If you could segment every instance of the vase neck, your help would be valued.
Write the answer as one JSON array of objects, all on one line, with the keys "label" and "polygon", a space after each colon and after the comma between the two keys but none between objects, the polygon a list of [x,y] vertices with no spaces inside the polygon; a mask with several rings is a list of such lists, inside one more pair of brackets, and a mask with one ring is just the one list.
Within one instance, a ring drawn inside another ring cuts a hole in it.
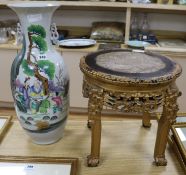
[{"label": "vase neck", "polygon": [[22,23],[22,28],[26,41],[26,45],[29,45],[30,44],[29,37],[29,33],[32,33],[28,31],[31,26],[42,26],[46,33],[46,34],[45,38],[44,38],[47,44],[48,48],[51,48],[50,30],[51,18],[52,14],[50,13],[36,13],[38,14],[34,13],[36,14],[31,14],[23,15],[20,19],[21,25]]},{"label": "vase neck", "polygon": [[[42,36],[42,39],[45,40],[48,50],[52,49],[54,47],[52,47],[50,31],[51,20],[53,13],[57,8],[57,6],[47,6],[39,7],[35,6],[37,7],[11,7],[16,13],[18,15],[22,28],[24,36],[26,43],[26,48],[28,48],[31,44],[31,37],[38,36]],[[46,33],[43,35],[41,34]]]}]

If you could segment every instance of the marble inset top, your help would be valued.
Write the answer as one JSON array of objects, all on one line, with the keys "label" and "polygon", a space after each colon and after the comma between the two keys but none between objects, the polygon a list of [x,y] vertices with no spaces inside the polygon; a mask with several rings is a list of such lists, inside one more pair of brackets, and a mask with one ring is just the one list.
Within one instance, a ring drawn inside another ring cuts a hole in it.
[{"label": "marble inset top", "polygon": [[120,51],[122,52],[115,52],[113,55],[113,52],[109,53],[102,54],[97,56],[96,59],[96,63],[97,65],[106,69],[118,72],[133,73],[148,73],[155,72],[162,69],[166,66],[164,62],[160,59],[158,57],[154,57],[141,53],[128,52],[124,52]]},{"label": "marble inset top", "polygon": [[145,53],[134,52],[130,50],[118,49],[112,50],[107,50],[95,52],[88,55],[83,59],[82,58],[81,63],[85,63],[80,65],[82,71],[94,76],[95,78],[98,77],[104,80],[135,83],[138,82],[148,84],[148,83],[153,84],[169,81],[176,77],[180,75],[182,70],[180,65],[168,58],[164,56],[155,54],[149,52]]}]

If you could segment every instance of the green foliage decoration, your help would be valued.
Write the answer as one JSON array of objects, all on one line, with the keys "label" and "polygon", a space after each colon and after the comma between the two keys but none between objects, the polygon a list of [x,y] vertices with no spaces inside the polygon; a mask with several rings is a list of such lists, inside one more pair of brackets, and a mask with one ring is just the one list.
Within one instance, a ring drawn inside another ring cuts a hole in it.
[{"label": "green foliage decoration", "polygon": [[47,100],[43,100],[39,108],[39,112],[42,113],[47,113],[47,110],[50,106],[50,102]]},{"label": "green foliage decoration", "polygon": [[[55,68],[54,62],[53,64],[51,61],[47,60],[39,60],[37,63],[37,64],[40,69],[44,70],[44,72],[48,75],[50,79],[53,79],[54,78]],[[29,66],[26,60],[23,60],[22,65],[22,67],[24,71],[24,73],[30,76],[34,76],[34,72],[32,68],[31,70],[31,66]]]},{"label": "green foliage decoration", "polygon": [[34,44],[35,43],[39,49],[41,53],[45,53],[43,52],[47,51],[47,45],[45,40],[40,36],[32,36],[32,40]]},{"label": "green foliage decoration", "polygon": [[22,63],[23,72],[28,75],[31,76],[35,75],[34,74],[33,68],[32,70],[31,67],[28,65],[27,60],[23,60]]},{"label": "green foliage decoration", "polygon": [[39,25],[30,25],[28,28],[28,32],[41,36],[43,38],[47,37],[46,36],[46,32],[43,26]]},{"label": "green foliage decoration", "polygon": [[50,62],[52,61],[46,60],[39,60],[38,62],[38,66],[45,71],[45,73],[50,77],[48,78],[53,79],[54,77],[55,70],[55,66],[54,63]]}]

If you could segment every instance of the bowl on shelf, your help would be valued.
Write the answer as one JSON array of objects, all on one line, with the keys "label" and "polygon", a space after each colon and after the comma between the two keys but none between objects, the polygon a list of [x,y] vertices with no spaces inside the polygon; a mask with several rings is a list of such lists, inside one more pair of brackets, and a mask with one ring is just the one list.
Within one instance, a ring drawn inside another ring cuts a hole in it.
[{"label": "bowl on shelf", "polygon": [[125,43],[129,46],[129,47],[143,49],[145,47],[150,45],[151,44],[145,41],[134,40],[130,40]]}]

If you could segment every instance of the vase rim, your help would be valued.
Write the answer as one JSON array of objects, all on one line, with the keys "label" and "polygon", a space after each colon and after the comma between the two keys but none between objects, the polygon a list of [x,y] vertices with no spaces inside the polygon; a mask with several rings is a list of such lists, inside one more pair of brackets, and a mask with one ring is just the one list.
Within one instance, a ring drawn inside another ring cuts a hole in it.
[{"label": "vase rim", "polygon": [[57,7],[61,5],[60,2],[55,2],[57,1],[51,2],[52,1],[48,2],[43,2],[45,1],[41,2],[42,1],[38,2],[30,2],[26,1],[28,2],[23,2],[15,3],[17,2],[7,4],[8,7],[16,7],[21,8],[32,7],[36,8],[39,7],[37,8],[44,7]]}]

